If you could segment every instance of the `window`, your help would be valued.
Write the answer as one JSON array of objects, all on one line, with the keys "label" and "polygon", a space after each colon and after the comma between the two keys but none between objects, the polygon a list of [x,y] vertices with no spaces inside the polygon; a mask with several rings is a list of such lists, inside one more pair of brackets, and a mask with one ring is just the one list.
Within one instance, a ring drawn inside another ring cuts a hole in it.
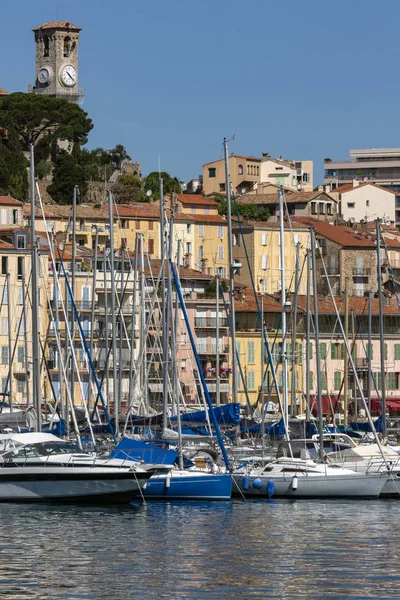
[{"label": "window", "polygon": [[268,256],[266,255],[262,255],[262,259],[261,264],[263,270],[266,270],[268,267]]},{"label": "window", "polygon": [[6,275],[8,271],[8,258],[7,256],[3,256],[1,260],[1,273],[2,275]]},{"label": "window", "polygon": [[255,345],[254,341],[249,341],[248,344],[248,364],[255,364]]},{"label": "window", "polygon": [[247,381],[248,389],[250,390],[254,390],[255,388],[255,375],[254,371],[250,371],[250,369],[247,374]]},{"label": "window", "polygon": [[309,344],[309,359],[311,360],[313,357],[313,346],[311,342]]},{"label": "window", "polygon": [[324,371],[320,373],[320,382],[321,388],[324,392],[325,391],[327,390],[327,386],[326,375]]},{"label": "window", "polygon": [[218,248],[218,258],[219,260],[223,260],[224,258],[224,246],[219,245]]},{"label": "window", "polygon": [[17,290],[17,301],[18,305],[22,305],[23,303],[23,289],[22,287],[18,287]]},{"label": "window", "polygon": [[208,171],[208,176],[211,178],[215,178],[216,176],[216,168],[209,168]]},{"label": "window", "polygon": [[369,200],[366,200],[366,205],[368,208],[370,204]]},{"label": "window", "polygon": [[332,215],[333,214],[332,211],[332,205],[331,203],[327,203],[326,208],[327,206],[327,213],[328,215]]},{"label": "window", "polygon": [[219,239],[223,239],[224,235],[222,234],[224,234],[224,230],[222,225],[219,225],[218,228],[218,237]]},{"label": "window", "polygon": [[25,362],[24,357],[24,347],[22,346],[18,346],[17,352],[18,358],[18,363],[24,364],[23,363]]},{"label": "window", "polygon": [[335,371],[334,374],[334,389],[337,391],[341,389],[342,379],[342,377],[341,372],[337,371]]},{"label": "window", "polygon": [[238,175],[243,175],[243,165],[240,164],[238,167]]},{"label": "window", "polygon": [[225,183],[220,183],[219,186],[219,190],[220,192],[224,192],[225,190]]},{"label": "window", "polygon": [[347,208],[350,209],[354,209],[355,207],[355,203],[347,203]]},{"label": "window", "polygon": [[310,390],[312,390],[314,386],[313,383],[313,372],[310,371],[309,374],[309,386]]},{"label": "window", "polygon": [[198,233],[199,237],[204,237],[204,225],[198,225]]},{"label": "window", "polygon": [[16,225],[17,223],[18,225],[18,210],[12,209],[10,211],[10,224]]},{"label": "window", "polygon": [[82,295],[82,308],[84,309],[88,309],[91,307],[90,300],[90,286],[86,285],[82,287],[81,293]]},{"label": "window", "polygon": [[187,224],[187,234],[191,234],[192,229],[190,228],[192,227],[191,224]]},{"label": "window", "polygon": [[17,235],[17,248],[20,249],[26,249],[26,236],[22,235]]},{"label": "window", "polygon": [[182,345],[186,345],[186,332],[181,332],[181,343]]},{"label": "window", "polygon": [[196,214],[196,207],[192,206],[191,208],[191,212],[192,214]]},{"label": "window", "polygon": [[140,230],[140,221],[138,220],[137,219],[135,225],[137,230]]},{"label": "window", "polygon": [[71,40],[69,36],[68,36],[64,38],[63,53],[64,58],[66,58],[70,56],[71,44]]},{"label": "window", "polygon": [[148,244],[148,253],[150,254],[154,254],[154,239],[150,238],[149,237]]},{"label": "window", "polygon": [[182,359],[181,364],[181,369],[182,371],[186,371],[186,359]]},{"label": "window", "polygon": [[210,214],[210,210],[209,207],[205,207],[204,210],[204,214]]},{"label": "window", "polygon": [[324,215],[325,213],[325,204],[323,203],[319,203],[319,214]]},{"label": "window", "polygon": [[49,55],[49,39],[47,35],[44,35],[43,38],[43,55],[44,57],[48,57]]},{"label": "window", "polygon": [[320,343],[319,351],[321,360],[322,359],[326,359],[327,354],[326,349],[326,343]]},{"label": "window", "polygon": [[389,372],[388,375],[388,390],[397,390],[398,388],[398,374],[394,372]]},{"label": "window", "polygon": [[202,260],[203,258],[203,246],[201,245],[199,245],[197,251],[197,256],[198,260]]},{"label": "window", "polygon": [[153,221],[149,221],[148,224],[148,228],[149,230],[153,230]]},{"label": "window", "polygon": [[226,271],[225,267],[218,266],[216,269],[216,273],[220,276],[218,277],[225,278],[226,276]]},{"label": "window", "polygon": [[384,345],[384,360],[388,360],[388,347],[386,343]]},{"label": "window", "polygon": [[[367,356],[371,361],[373,358],[373,344],[366,344],[366,350]],[[398,358],[400,361],[400,345],[396,345],[395,346],[395,359],[397,359]],[[396,355],[396,346],[398,347],[398,356],[397,358]]]},{"label": "window", "polygon": [[17,276],[18,280],[22,280],[23,274],[24,258],[22,257],[18,257],[17,262]]},{"label": "window", "polygon": [[191,242],[187,242],[186,245],[186,253],[187,255],[191,255],[192,253],[192,244]]},{"label": "window", "polygon": [[25,381],[23,380],[18,380],[17,383],[17,392],[21,394],[25,394]]},{"label": "window", "polygon": [[265,233],[263,233],[261,237],[262,245],[262,246],[266,246],[267,244],[267,234]]},{"label": "window", "polygon": [[1,361],[2,365],[7,365],[9,361],[8,346],[2,346],[1,349]]},{"label": "window", "polygon": [[317,203],[315,202],[311,202],[311,214],[317,214]]},{"label": "window", "polygon": [[338,344],[331,343],[331,359],[333,360],[338,359],[338,351],[339,349]]},{"label": "window", "polygon": [[255,174],[259,175],[259,166],[256,167],[257,173]]},{"label": "window", "polygon": [[7,388],[8,378],[6,377],[2,377],[2,382],[1,393],[3,394],[7,392]]},{"label": "window", "polygon": [[3,285],[5,286],[2,286],[1,300],[1,304],[8,305],[8,290],[7,285]]},{"label": "window", "polygon": [[304,172],[302,176],[302,179],[303,183],[307,183],[310,182],[310,174]]}]

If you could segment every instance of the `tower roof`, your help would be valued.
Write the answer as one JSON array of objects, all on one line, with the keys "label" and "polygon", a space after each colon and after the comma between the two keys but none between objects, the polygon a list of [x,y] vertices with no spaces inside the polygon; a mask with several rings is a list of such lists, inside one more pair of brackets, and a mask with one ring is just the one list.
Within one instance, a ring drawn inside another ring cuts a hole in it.
[{"label": "tower roof", "polygon": [[56,22],[51,22],[45,23],[40,26],[32,30],[35,31],[51,29],[57,29],[72,30],[81,31],[81,28],[80,28],[68,21],[54,21]]},{"label": "tower roof", "polygon": [[8,95],[8,92],[1,88],[0,89],[0,95]]}]

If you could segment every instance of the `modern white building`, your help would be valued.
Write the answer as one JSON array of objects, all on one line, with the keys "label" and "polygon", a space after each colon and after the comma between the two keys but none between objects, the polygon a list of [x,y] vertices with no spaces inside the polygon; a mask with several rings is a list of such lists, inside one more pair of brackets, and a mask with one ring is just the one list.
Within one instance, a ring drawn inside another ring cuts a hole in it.
[{"label": "modern white building", "polygon": [[396,192],[394,191],[369,182],[363,183],[354,180],[352,184],[342,186],[332,191],[331,195],[339,200],[339,210],[344,220],[359,223],[372,221],[378,218],[387,219],[396,224]]}]

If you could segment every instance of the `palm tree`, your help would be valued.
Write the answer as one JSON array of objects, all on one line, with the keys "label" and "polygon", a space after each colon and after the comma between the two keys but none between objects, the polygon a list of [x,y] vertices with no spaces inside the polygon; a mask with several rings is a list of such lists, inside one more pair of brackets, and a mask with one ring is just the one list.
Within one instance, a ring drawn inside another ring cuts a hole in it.
[{"label": "palm tree", "polygon": [[126,148],[121,144],[117,144],[114,149],[113,148],[110,152],[111,159],[116,169],[121,169],[122,163],[125,161],[130,161],[131,157],[127,154]]}]

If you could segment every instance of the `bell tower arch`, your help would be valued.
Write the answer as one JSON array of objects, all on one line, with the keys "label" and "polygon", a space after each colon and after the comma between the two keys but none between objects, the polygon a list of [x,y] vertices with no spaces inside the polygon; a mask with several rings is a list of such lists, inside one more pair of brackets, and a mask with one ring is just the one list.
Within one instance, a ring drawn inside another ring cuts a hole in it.
[{"label": "bell tower arch", "polygon": [[82,103],[85,91],[78,86],[78,54],[79,38],[81,29],[68,21],[58,21],[43,24],[33,30],[35,39],[36,53],[35,65],[36,75],[35,85],[28,90],[34,93],[63,98],[73,102]]}]

